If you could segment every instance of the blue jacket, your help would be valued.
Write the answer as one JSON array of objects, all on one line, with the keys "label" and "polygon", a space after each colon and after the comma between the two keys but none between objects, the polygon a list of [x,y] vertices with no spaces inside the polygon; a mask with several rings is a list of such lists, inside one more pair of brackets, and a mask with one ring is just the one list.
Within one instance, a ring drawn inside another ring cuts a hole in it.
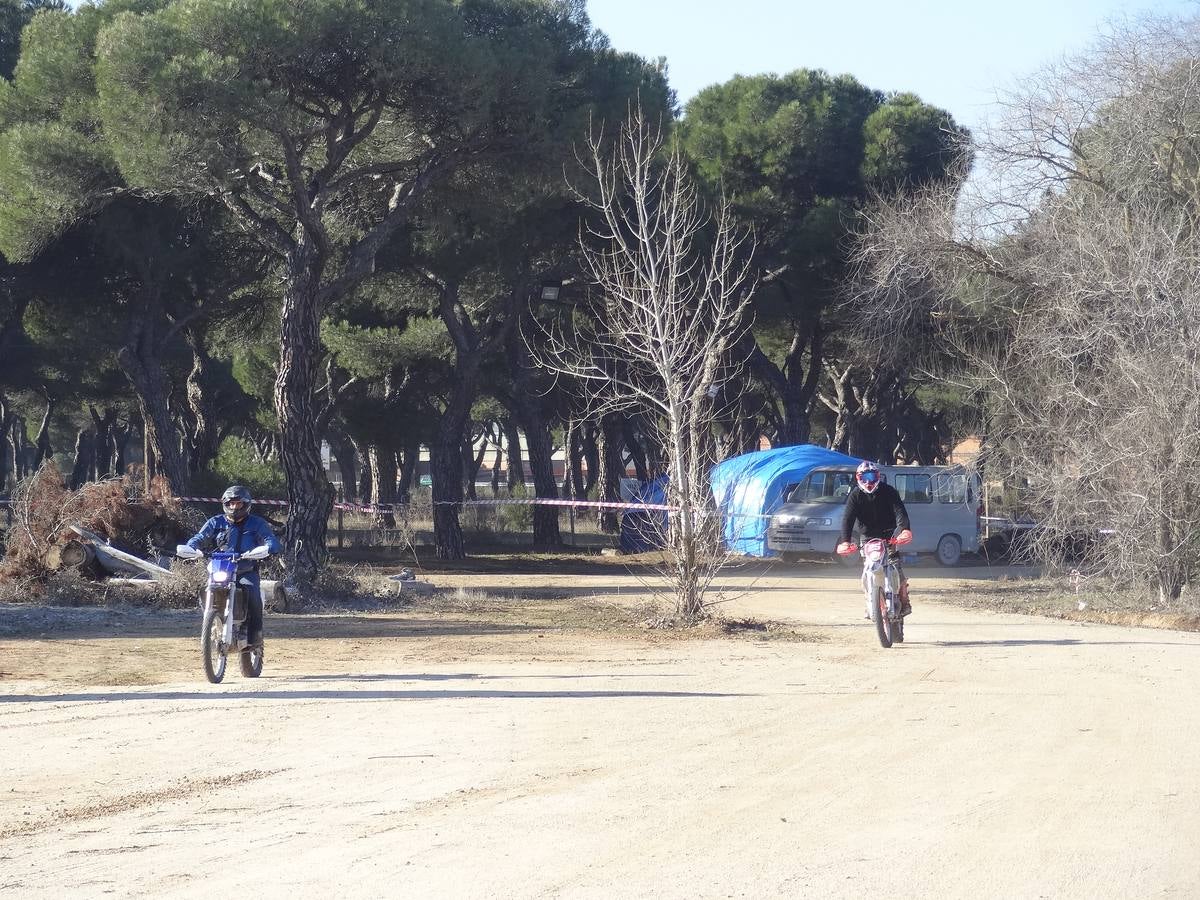
[{"label": "blue jacket", "polygon": [[[259,516],[249,515],[239,523],[230,523],[223,514],[210,518],[196,535],[188,541],[187,545],[195,549],[200,549],[202,544],[213,546],[218,550],[229,552],[244,553],[258,546],[265,544],[273,555],[282,553],[282,545],[267,522]],[[257,570],[258,561],[249,561],[245,563],[239,563],[239,571]]]}]

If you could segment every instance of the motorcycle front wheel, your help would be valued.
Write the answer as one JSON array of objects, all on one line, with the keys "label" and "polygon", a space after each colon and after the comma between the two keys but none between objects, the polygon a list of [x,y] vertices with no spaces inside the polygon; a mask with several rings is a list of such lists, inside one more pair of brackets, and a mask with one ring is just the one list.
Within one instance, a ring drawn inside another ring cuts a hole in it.
[{"label": "motorcycle front wheel", "polygon": [[886,649],[891,647],[893,643],[892,623],[888,620],[888,612],[886,596],[883,588],[877,588],[874,603],[872,609],[872,617],[881,646]]},{"label": "motorcycle front wheel", "polygon": [[223,680],[227,662],[227,655],[221,640],[223,636],[224,621],[214,608],[205,612],[202,624],[201,645],[201,652],[204,671],[208,681],[215,684]]}]

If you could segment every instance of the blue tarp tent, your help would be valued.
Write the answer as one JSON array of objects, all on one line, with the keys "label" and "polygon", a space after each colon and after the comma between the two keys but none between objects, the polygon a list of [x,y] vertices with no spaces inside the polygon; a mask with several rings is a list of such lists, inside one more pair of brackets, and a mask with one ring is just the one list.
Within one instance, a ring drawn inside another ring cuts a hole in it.
[{"label": "blue tarp tent", "polygon": [[[665,544],[668,525],[668,512],[660,510],[625,510],[621,516],[620,549],[622,553],[638,553],[662,548]],[[666,501],[665,492],[668,477],[663,475],[649,482],[643,482],[630,501],[634,503],[663,505]]]},{"label": "blue tarp tent", "polygon": [[718,464],[711,473],[711,484],[714,498],[721,513],[725,543],[729,551],[759,557],[776,555],[766,547],[768,518],[783,502],[783,494],[788,486],[800,482],[813,469],[821,466],[840,465],[858,466],[860,459],[813,445],[797,445],[746,454],[728,459]]}]

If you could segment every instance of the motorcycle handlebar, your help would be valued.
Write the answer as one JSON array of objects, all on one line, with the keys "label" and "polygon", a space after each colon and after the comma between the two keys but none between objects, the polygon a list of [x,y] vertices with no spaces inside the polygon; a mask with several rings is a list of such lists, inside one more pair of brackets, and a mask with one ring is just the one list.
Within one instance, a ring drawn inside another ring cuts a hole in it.
[{"label": "motorcycle handlebar", "polygon": [[[905,530],[900,535],[884,539],[889,546],[899,546],[910,543],[913,540],[911,531]],[[859,549],[857,544],[850,542],[839,544],[834,552],[840,555],[848,555],[855,552]]]},{"label": "motorcycle handlebar", "polygon": [[[271,555],[267,545],[260,545],[244,553],[232,555],[235,561],[245,560],[254,561],[265,559]],[[176,554],[177,558],[194,560],[203,558],[207,555],[203,551],[184,545],[177,545]]]}]

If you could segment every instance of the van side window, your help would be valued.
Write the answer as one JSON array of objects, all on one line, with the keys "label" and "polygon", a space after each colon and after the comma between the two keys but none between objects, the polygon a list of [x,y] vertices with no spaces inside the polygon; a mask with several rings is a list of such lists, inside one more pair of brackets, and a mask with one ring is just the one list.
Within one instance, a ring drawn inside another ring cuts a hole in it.
[{"label": "van side window", "polygon": [[931,480],[929,474],[896,474],[894,486],[899,493],[901,498],[906,504],[913,503],[931,503],[933,499],[931,488]]},{"label": "van side window", "polygon": [[934,479],[934,493],[938,502],[960,504],[970,501],[970,492],[966,476],[962,474],[937,474]]}]

